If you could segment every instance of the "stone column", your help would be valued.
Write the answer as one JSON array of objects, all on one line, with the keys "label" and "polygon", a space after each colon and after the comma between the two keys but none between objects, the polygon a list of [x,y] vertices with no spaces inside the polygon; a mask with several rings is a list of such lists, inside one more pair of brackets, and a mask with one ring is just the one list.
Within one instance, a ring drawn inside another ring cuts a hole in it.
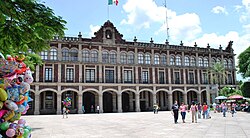
[{"label": "stone column", "polygon": [[140,94],[138,93],[135,94],[136,102],[136,112],[140,112]]},{"label": "stone column", "polygon": [[197,79],[198,83],[196,84],[200,84],[200,71],[201,70],[197,69]]},{"label": "stone column", "polygon": [[80,43],[78,46],[79,51],[78,49],[78,61],[81,62],[82,60],[82,45]]},{"label": "stone column", "polygon": [[61,65],[62,64],[58,63],[58,81],[60,84],[61,80]]},{"label": "stone column", "polygon": [[35,80],[35,82],[39,82],[39,75],[40,71],[39,70],[39,66],[37,64],[36,68],[35,77],[36,75]]},{"label": "stone column", "polygon": [[134,111],[133,106],[133,93],[130,92],[129,95],[129,111]]},{"label": "stone column", "polygon": [[82,96],[83,96],[81,92],[81,90],[79,94],[78,92],[78,114],[82,114],[83,113],[82,108]]},{"label": "stone column", "polygon": [[207,105],[210,105],[210,89],[208,85],[206,87],[206,91],[207,101]]},{"label": "stone column", "polygon": [[60,61],[62,61],[62,49],[61,45],[63,44],[59,43],[58,44],[58,55],[57,59]]},{"label": "stone column", "polygon": [[[116,95],[114,94],[112,94],[112,98],[113,108],[113,112],[117,112],[116,103]],[[117,96],[118,96],[118,95],[117,94]]]},{"label": "stone column", "polygon": [[[102,76],[103,72],[102,69],[102,65],[99,65],[99,73],[98,71],[99,75],[99,83],[102,83]],[[98,79],[98,78],[97,77],[97,79]]]},{"label": "stone column", "polygon": [[172,84],[171,78],[172,80],[171,75],[171,71],[169,67],[168,69],[168,83],[171,84]]},{"label": "stone column", "polygon": [[135,65],[139,64],[138,63],[138,50],[135,46],[135,52],[134,50],[135,54],[135,57],[134,55],[135,60],[133,61],[135,61]]},{"label": "stone column", "polygon": [[[187,97],[187,93],[183,93],[183,97],[184,101],[183,100],[184,104],[188,104]],[[179,104],[180,104],[180,103],[179,102]]]},{"label": "stone column", "polygon": [[[123,83],[123,80],[121,80],[121,74],[124,74],[122,73],[124,72],[121,73],[121,71],[120,66],[117,66],[117,75],[118,73],[117,80],[118,80],[117,83]],[[115,74],[115,76],[116,76],[116,75]]]},{"label": "stone column", "polygon": [[117,94],[118,98],[118,113],[122,113],[123,112],[122,109],[122,94]]},{"label": "stone column", "polygon": [[62,105],[61,93],[57,93],[57,113],[59,116],[62,112],[61,104]]},{"label": "stone column", "polygon": [[172,93],[170,93],[172,94],[168,93],[168,108],[171,112],[172,109],[173,101]]},{"label": "stone column", "polygon": [[183,79],[183,84],[186,84],[186,69],[183,69],[183,75],[182,73]]},{"label": "stone column", "polygon": [[135,70],[135,83],[138,84],[139,82],[139,76],[138,71],[138,67],[136,65]]},{"label": "stone column", "polygon": [[[82,75],[83,77],[82,72],[82,64],[79,64],[79,82],[82,83],[83,81]],[[81,92],[81,91],[80,90],[80,92]]]},{"label": "stone column", "polygon": [[103,113],[103,108],[102,95],[102,86],[99,86],[99,94],[98,92],[99,103],[100,111],[98,112]]},{"label": "stone column", "polygon": [[34,107],[35,105],[34,113],[35,115],[39,115],[40,113],[40,106],[39,108],[40,104],[40,96],[38,92],[39,92],[39,86],[37,85],[35,85],[35,97],[34,101],[35,99],[34,104],[35,104]]},{"label": "stone column", "polygon": [[152,83],[155,84],[156,80],[155,79],[155,67],[152,67],[152,78],[149,79],[152,79]]},{"label": "stone column", "polygon": [[157,100],[155,92],[153,95],[153,104],[157,103]]},{"label": "stone column", "polygon": [[201,93],[197,93],[197,99],[200,104],[201,102]]}]

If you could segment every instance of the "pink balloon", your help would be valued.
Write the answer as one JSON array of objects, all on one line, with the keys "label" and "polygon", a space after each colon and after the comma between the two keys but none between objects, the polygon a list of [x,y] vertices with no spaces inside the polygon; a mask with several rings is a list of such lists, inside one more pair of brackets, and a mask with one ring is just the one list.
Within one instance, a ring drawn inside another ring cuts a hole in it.
[{"label": "pink balloon", "polygon": [[11,128],[10,128],[6,131],[6,135],[9,137],[13,137],[15,134],[15,130]]},{"label": "pink balloon", "polygon": [[22,124],[25,125],[26,121],[24,119],[20,119],[19,121],[18,119],[18,124]]},{"label": "pink balloon", "polygon": [[9,111],[7,110],[0,110],[0,118],[3,118],[1,117]]}]

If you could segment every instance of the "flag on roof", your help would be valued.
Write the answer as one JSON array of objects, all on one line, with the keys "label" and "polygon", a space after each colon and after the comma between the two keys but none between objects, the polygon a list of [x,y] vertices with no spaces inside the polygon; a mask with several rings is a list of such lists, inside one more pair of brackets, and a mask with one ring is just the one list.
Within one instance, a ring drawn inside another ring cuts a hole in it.
[{"label": "flag on roof", "polygon": [[118,3],[118,0],[108,0],[108,5],[113,5],[114,3],[117,7]]}]

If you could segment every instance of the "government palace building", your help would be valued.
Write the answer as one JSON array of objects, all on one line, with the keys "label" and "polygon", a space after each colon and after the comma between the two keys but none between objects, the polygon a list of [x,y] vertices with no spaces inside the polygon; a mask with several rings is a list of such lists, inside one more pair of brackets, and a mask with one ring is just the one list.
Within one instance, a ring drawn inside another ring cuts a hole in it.
[{"label": "government palace building", "polygon": [[33,99],[28,114],[61,114],[63,106],[62,101],[68,96],[71,100],[70,113],[83,113],[82,107],[84,106],[85,113],[95,113],[98,105],[101,113],[111,113],[152,111],[154,104],[158,104],[163,111],[171,110],[172,105],[176,100],[179,103],[191,104],[192,101],[210,104],[214,102],[214,98],[218,95],[218,86],[213,79],[215,75],[211,73],[212,66],[217,62],[223,63],[225,70],[225,74],[220,85],[221,88],[225,86],[236,87],[236,72],[234,54],[231,40],[224,50],[220,45],[218,49],[210,48],[209,43],[206,48],[198,47],[196,43],[192,46],[185,46],[182,42],[178,45],[170,45],[167,40],[164,45],[155,43],[152,38],[147,42],[139,42],[135,36],[133,41],[126,41],[113,24],[108,19],[94,35],[92,38],[83,38],[80,32],[78,37],[65,37],[61,38],[57,37],[50,41],[50,50],[41,52],[40,55],[44,62],[43,66],[36,66],[36,71],[33,73],[34,81],[31,86],[30,94]]}]

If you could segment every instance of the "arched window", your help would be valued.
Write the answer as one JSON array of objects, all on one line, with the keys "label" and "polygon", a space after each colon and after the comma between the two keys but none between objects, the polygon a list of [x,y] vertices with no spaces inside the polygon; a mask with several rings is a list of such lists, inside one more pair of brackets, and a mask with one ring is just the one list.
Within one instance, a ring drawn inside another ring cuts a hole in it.
[{"label": "arched window", "polygon": [[175,61],[174,56],[171,56],[170,59],[170,65],[175,65]]},{"label": "arched window", "polygon": [[109,53],[107,51],[103,51],[102,54],[102,62],[105,63],[109,63]]},{"label": "arched window", "polygon": [[91,50],[91,62],[95,62],[94,63],[98,62],[98,52],[95,50]]},{"label": "arched window", "polygon": [[134,54],[131,52],[129,52],[128,55],[127,59],[128,57],[128,62],[127,60],[128,64],[134,64]]},{"label": "arched window", "polygon": [[77,61],[78,59],[78,51],[76,49],[72,49],[70,52],[70,61]]},{"label": "arched window", "polygon": [[179,66],[181,65],[181,58],[178,54],[176,57],[176,65]]},{"label": "arched window", "polygon": [[50,50],[50,60],[57,60],[57,49],[53,48]]},{"label": "arched window", "polygon": [[190,62],[191,66],[196,66],[196,61],[195,57],[192,56]]},{"label": "arched window", "polygon": [[84,49],[82,53],[82,61],[85,62],[90,62],[89,56],[90,58],[90,52],[88,50]]},{"label": "arched window", "polygon": [[229,59],[228,62],[228,68],[231,69],[233,68],[233,61]]},{"label": "arched window", "polygon": [[143,64],[144,62],[144,57],[142,53],[139,53],[138,56],[138,64]]},{"label": "arched window", "polygon": [[159,55],[155,54],[157,55],[153,55],[155,56],[154,59],[154,64],[157,65],[159,64]]},{"label": "arched window", "polygon": [[120,60],[121,64],[127,64],[127,56],[125,52],[121,52],[120,56]]},{"label": "arched window", "polygon": [[211,61],[211,67],[214,66],[215,62],[216,64],[216,59],[214,58],[212,58]]},{"label": "arched window", "polygon": [[117,57],[115,52],[113,51],[111,51],[110,54],[110,63],[115,64],[116,64],[117,60]]},{"label": "arched window", "polygon": [[150,60],[151,62],[151,60],[150,56],[151,58],[150,54],[146,53],[145,56],[145,64],[151,64]]},{"label": "arched window", "polygon": [[62,49],[62,60],[65,61],[69,61],[69,50],[67,49]]},{"label": "arched window", "polygon": [[42,51],[40,54],[42,60],[47,60],[48,58],[48,52],[46,51]]},{"label": "arched window", "polygon": [[224,68],[228,68],[228,63],[227,59],[224,59]]},{"label": "arched window", "polygon": [[165,54],[162,54],[161,57],[161,64],[166,65],[167,63],[167,59]]},{"label": "arched window", "polygon": [[185,66],[190,66],[190,58],[187,56],[185,56]]},{"label": "arched window", "polygon": [[203,62],[203,58],[201,57],[199,57],[199,65],[198,63],[199,67],[203,67],[204,66]]},{"label": "arched window", "polygon": [[204,58],[204,67],[208,67],[208,58]]}]

